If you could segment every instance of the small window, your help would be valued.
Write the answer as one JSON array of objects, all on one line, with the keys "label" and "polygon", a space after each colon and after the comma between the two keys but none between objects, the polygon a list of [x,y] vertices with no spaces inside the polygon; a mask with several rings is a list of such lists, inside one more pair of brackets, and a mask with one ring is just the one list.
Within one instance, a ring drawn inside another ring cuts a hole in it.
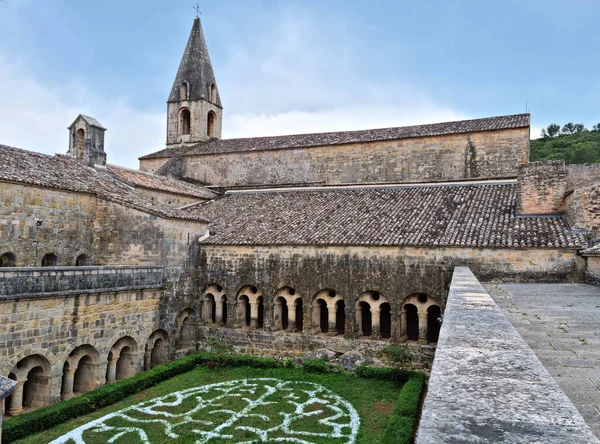
[{"label": "small window", "polygon": [[210,137],[215,137],[216,118],[216,114],[212,111],[209,111],[207,119],[207,135]]},{"label": "small window", "polygon": [[16,265],[16,257],[14,253],[8,252],[3,254],[0,257],[0,267],[15,267]]},{"label": "small window", "polygon": [[83,160],[84,158],[85,136],[85,132],[82,128],[77,131],[77,138],[76,142],[77,150],[76,155],[78,160]]},{"label": "small window", "polygon": [[85,254],[80,254],[82,255],[77,256],[75,263],[76,266],[87,266],[91,265],[91,262],[89,256]]},{"label": "small window", "polygon": [[183,135],[188,135],[190,134],[191,126],[191,115],[189,109],[186,108],[181,111],[180,116],[180,134]]},{"label": "small window", "polygon": [[180,100],[188,100],[189,86],[187,82],[183,82],[181,86],[180,87]]},{"label": "small window", "polygon": [[210,100],[212,103],[216,103],[217,99],[217,89],[215,84],[214,83],[210,85]]},{"label": "small window", "polygon": [[49,254],[44,255],[41,262],[41,266],[44,267],[50,267],[57,266],[58,264],[58,257],[57,255],[53,253],[49,253]]}]

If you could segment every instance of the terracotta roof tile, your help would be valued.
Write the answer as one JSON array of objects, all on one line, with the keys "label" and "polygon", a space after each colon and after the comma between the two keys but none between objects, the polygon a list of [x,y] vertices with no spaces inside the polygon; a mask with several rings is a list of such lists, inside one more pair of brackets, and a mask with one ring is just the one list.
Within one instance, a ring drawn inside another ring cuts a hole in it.
[{"label": "terracotta roof tile", "polygon": [[186,219],[207,222],[202,216],[190,214],[168,204],[156,202],[138,195],[132,187],[116,179],[108,170],[101,168],[91,168],[67,156],[60,155],[52,156],[11,147],[0,145],[0,180],[23,183],[45,187],[85,193],[132,208],[161,217]]},{"label": "terracotta roof tile", "polygon": [[517,187],[516,182],[478,185],[467,184],[438,186],[434,185],[348,189],[332,189],[233,193],[217,200],[192,207],[188,211],[211,220],[210,228],[211,236],[203,243],[231,245],[354,245],[500,247],[512,247],[585,248],[586,242],[585,235],[572,232],[563,217],[516,217]]},{"label": "terracotta roof tile", "polygon": [[216,197],[217,193],[203,187],[187,183],[182,181],[170,179],[164,176],[160,176],[145,172],[133,170],[112,165],[107,165],[107,169],[119,179],[135,187],[145,188],[150,190],[167,192],[202,199],[211,199]]},{"label": "terracotta roof tile", "polygon": [[251,138],[225,139],[216,139],[187,148],[168,148],[139,158],[146,159],[170,157],[174,155],[196,156],[211,154],[272,150],[307,147],[337,145],[352,143],[364,143],[377,141],[424,137],[517,128],[528,127],[530,123],[530,114],[520,114],[504,116],[412,126],[364,130],[307,134]]}]

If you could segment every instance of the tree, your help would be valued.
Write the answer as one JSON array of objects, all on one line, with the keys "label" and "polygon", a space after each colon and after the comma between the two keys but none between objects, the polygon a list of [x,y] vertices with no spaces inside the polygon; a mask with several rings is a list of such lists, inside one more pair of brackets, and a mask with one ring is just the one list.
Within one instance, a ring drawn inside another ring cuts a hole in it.
[{"label": "tree", "polygon": [[563,126],[561,132],[564,134],[574,134],[582,132],[587,130],[583,124],[575,124],[571,122],[569,122]]},{"label": "tree", "polygon": [[541,136],[544,138],[553,138],[559,134],[561,129],[560,125],[556,124],[557,123],[553,123],[549,125],[548,124],[548,128],[542,129]]},{"label": "tree", "polygon": [[588,163],[592,163],[598,161],[598,153],[596,149],[598,147],[592,142],[587,142],[583,143],[579,143],[573,146],[573,150],[570,156],[568,163],[574,164]]},{"label": "tree", "polygon": [[592,127],[592,131],[596,132],[600,132],[600,123],[597,124]]}]

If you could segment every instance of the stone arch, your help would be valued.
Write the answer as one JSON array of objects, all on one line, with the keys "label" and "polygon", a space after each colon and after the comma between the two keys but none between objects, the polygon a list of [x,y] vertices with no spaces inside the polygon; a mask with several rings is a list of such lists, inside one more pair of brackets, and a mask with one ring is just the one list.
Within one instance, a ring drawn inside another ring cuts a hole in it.
[{"label": "stone arch", "polygon": [[189,84],[187,81],[183,81],[181,85],[180,86],[180,100],[188,100],[189,94]]},{"label": "stone arch", "polygon": [[147,370],[157,366],[166,364],[168,361],[168,333],[162,329],[157,329],[149,337],[146,343],[144,358],[144,368]]},{"label": "stone arch", "polygon": [[[401,314],[402,321],[401,323],[404,329],[404,334],[407,339],[412,340],[417,340],[422,343],[427,343],[429,334],[428,313],[429,308],[436,305],[440,311],[438,301],[432,297],[424,293],[414,293],[406,298],[403,302]],[[432,336],[437,336],[436,332],[432,331]],[[415,314],[416,313],[417,319],[415,322]],[[439,316],[437,314],[436,323]]]},{"label": "stone arch", "polygon": [[178,348],[189,348],[194,346],[196,331],[196,319],[194,310],[190,308],[186,308],[179,313],[176,319],[176,326],[178,334],[177,341],[178,339]]},{"label": "stone arch", "polygon": [[16,265],[16,256],[14,253],[10,252],[6,252],[1,255],[0,256],[0,267],[15,267]]},{"label": "stone arch", "polygon": [[210,137],[215,137],[217,120],[217,117],[215,112],[211,110],[211,111],[208,112],[207,117],[207,135]]},{"label": "stone arch", "polygon": [[332,289],[322,289],[317,293],[313,299],[313,317],[312,315],[313,329],[313,333],[328,333],[333,335],[338,333],[337,326],[337,312],[340,308],[344,309],[345,305],[338,304],[339,301],[343,301],[343,297],[334,290]]},{"label": "stone arch", "polygon": [[274,298],[273,310],[274,328],[276,330],[303,331],[303,300],[302,296],[298,294],[294,288],[288,286],[278,289]]},{"label": "stone arch", "polygon": [[[377,339],[381,339],[381,306],[387,303],[386,310],[389,305],[389,300],[378,291],[370,290],[359,295],[355,304],[356,326],[356,337],[370,337]],[[391,317],[390,319],[390,331],[391,329]]]},{"label": "stone arch", "polygon": [[388,301],[380,305],[380,309],[379,313],[380,319],[380,333],[382,338],[391,338],[392,326],[391,305]]},{"label": "stone arch", "polygon": [[223,287],[215,283],[205,286],[203,293],[203,301],[202,316],[203,322],[209,323],[209,322],[221,324],[226,324],[227,312],[227,297]]},{"label": "stone arch", "polygon": [[41,260],[40,265],[43,267],[53,267],[58,266],[58,264],[59,260],[58,255],[52,252],[44,255]]},{"label": "stone arch", "polygon": [[134,375],[137,371],[139,366],[137,362],[137,356],[138,347],[136,342],[131,336],[124,336],[117,341],[112,347],[108,355],[108,363],[106,377],[106,382],[109,383],[123,379]]},{"label": "stone arch", "polygon": [[85,344],[77,347],[71,352],[65,361],[63,368],[63,373],[61,391],[61,399],[68,399],[75,395],[88,392],[96,388],[100,383],[100,363],[99,354],[95,347],[89,344]]},{"label": "stone arch", "polygon": [[10,374],[17,383],[17,388],[12,395],[8,406],[7,413],[14,416],[20,413],[24,410],[34,409],[49,404],[51,396],[50,388],[51,365],[49,360],[43,356],[38,354],[34,354],[26,357],[17,362],[11,371]]},{"label": "stone arch", "polygon": [[81,128],[77,130],[76,137],[76,158],[79,160],[84,160],[85,146],[85,130]]},{"label": "stone arch", "polygon": [[264,300],[262,292],[255,286],[248,285],[240,288],[236,296],[236,316],[239,325],[245,325],[251,328],[261,328],[264,324]]},{"label": "stone arch", "polygon": [[191,134],[191,114],[189,108],[182,108],[179,112],[179,135],[187,135]]},{"label": "stone arch", "polygon": [[77,266],[89,266],[91,265],[91,261],[90,257],[87,254],[84,253],[80,254],[76,257],[74,265]]}]

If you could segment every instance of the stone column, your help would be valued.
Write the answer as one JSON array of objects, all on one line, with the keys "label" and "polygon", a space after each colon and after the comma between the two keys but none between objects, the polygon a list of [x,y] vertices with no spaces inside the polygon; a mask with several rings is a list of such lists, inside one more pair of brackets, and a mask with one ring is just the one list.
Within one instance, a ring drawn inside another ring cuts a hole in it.
[{"label": "stone column", "polygon": [[144,370],[149,370],[151,367],[151,358],[152,350],[146,350],[144,354]]},{"label": "stone column", "polygon": [[274,331],[282,330],[283,329],[282,316],[282,305],[281,301],[277,301],[274,305]]},{"label": "stone column", "polygon": [[363,336],[362,325],[362,307],[359,305],[356,306],[355,318],[356,322],[355,323],[355,338],[358,338]]},{"label": "stone column", "polygon": [[116,379],[116,363],[118,358],[114,358],[108,362],[107,370],[106,383],[111,383],[115,381]]},{"label": "stone column", "polygon": [[427,344],[427,313],[420,310],[419,310],[418,314],[419,322],[419,338],[418,342],[422,344]]},{"label": "stone column", "polygon": [[23,411],[23,403],[24,385],[27,381],[27,379],[16,381],[17,386],[11,397],[11,402],[7,409],[7,413],[12,416],[15,416]]},{"label": "stone column", "polygon": [[297,331],[296,322],[296,318],[297,302],[295,302],[290,311],[290,308],[288,304],[288,330],[292,332],[296,332]]},{"label": "stone column", "polygon": [[370,309],[371,315],[372,326],[372,330],[371,337],[378,340],[381,339],[380,324],[380,308],[378,305],[378,307]]},{"label": "stone column", "polygon": [[62,387],[61,394],[61,399],[66,400],[72,398],[74,395],[73,391],[74,379],[74,374],[78,367],[69,367],[66,371],[65,375],[63,375],[63,382],[64,386]]},{"label": "stone column", "polygon": [[331,335],[335,335],[337,334],[336,325],[336,309],[335,305],[332,307],[328,305],[328,334]]},{"label": "stone column", "polygon": [[216,306],[215,307],[215,323],[220,324],[222,324],[223,314],[223,304],[220,300],[218,303],[215,301]]},{"label": "stone column", "polygon": [[402,309],[400,313],[400,324],[398,328],[399,340],[402,341],[406,341],[407,339],[407,319],[406,310]]},{"label": "stone column", "polygon": [[353,337],[353,332],[354,324],[352,316],[352,309],[350,306],[346,306],[344,310],[345,310],[345,319],[344,323],[345,323],[344,329],[345,329],[344,337],[347,339],[352,339]]},{"label": "stone column", "polygon": [[259,303],[257,302],[250,302],[251,310],[251,319],[250,326],[253,330],[254,329],[258,328],[258,309]]},{"label": "stone column", "polygon": [[391,342],[399,342],[403,340],[402,338],[403,332],[402,327],[401,316],[399,316],[398,312],[392,310],[390,314],[391,316]]}]

